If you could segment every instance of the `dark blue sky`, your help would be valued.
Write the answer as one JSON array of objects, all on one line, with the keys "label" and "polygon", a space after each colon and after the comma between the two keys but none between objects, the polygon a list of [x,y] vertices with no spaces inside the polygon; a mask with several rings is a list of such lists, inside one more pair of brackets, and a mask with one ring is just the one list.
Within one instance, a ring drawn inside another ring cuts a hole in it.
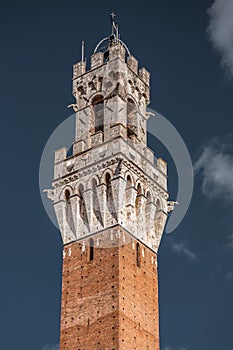
[{"label": "dark blue sky", "polygon": [[[217,137],[217,146],[212,149],[211,157],[205,166],[205,177],[197,176],[191,206],[181,225],[171,235],[164,235],[159,253],[160,293],[160,314],[161,350],[208,350],[231,349],[233,345],[233,287],[232,194],[228,188],[214,186],[219,183],[207,177],[220,169],[226,169],[227,177],[232,169],[232,139],[227,136],[227,148],[223,137],[233,132],[233,108],[232,101],[233,85],[230,73],[222,69],[220,63],[221,58],[213,49],[206,32],[208,21],[207,10],[213,2],[202,0],[178,1],[144,1],[142,2],[110,1],[86,2],[76,1],[2,2],[0,10],[0,34],[1,62],[0,66],[1,114],[1,250],[0,261],[1,287],[0,291],[1,329],[0,348],[6,350],[40,350],[47,344],[57,344],[59,340],[59,322],[61,282],[62,246],[59,233],[49,220],[41,202],[38,184],[39,162],[45,144],[51,133],[71,112],[65,107],[73,101],[71,90],[72,64],[80,59],[80,42],[83,37],[86,42],[86,56],[89,57],[98,41],[110,32],[109,14],[113,10],[117,13],[122,37],[135,57],[152,73],[151,108],[166,116],[182,135],[194,163],[202,156],[203,145],[210,145],[213,138]],[[164,157],[169,163],[170,188],[171,196],[175,196],[176,175],[174,165],[166,151],[160,144],[153,144],[156,154]],[[208,167],[213,159],[217,162],[216,153],[224,160],[219,166]],[[203,188],[203,179],[209,182],[209,186]]]}]

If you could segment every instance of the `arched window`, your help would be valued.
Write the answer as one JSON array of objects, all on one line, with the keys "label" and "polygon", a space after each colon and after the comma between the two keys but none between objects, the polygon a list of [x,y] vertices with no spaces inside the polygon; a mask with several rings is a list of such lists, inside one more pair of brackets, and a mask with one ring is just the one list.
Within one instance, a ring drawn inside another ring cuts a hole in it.
[{"label": "arched window", "polygon": [[94,117],[94,129],[95,133],[99,131],[104,131],[104,102],[103,97],[102,95],[98,95],[94,97],[92,101],[92,105]]},{"label": "arched window", "polygon": [[70,204],[70,192],[67,188],[65,191],[65,199],[68,204]]},{"label": "arched window", "polygon": [[131,199],[132,195],[132,180],[130,175],[127,175],[126,181],[127,179],[126,186],[126,205],[130,204]]},{"label": "arched window", "polygon": [[137,216],[139,214],[140,206],[141,206],[141,202],[142,188],[140,182],[137,187],[137,193],[135,207]]},{"label": "arched window", "polygon": [[156,210],[154,220],[154,225],[155,233],[159,232],[160,228],[161,213],[162,207],[161,203],[159,199],[157,199],[156,204]]},{"label": "arched window", "polygon": [[146,196],[145,214],[145,223],[147,228],[148,228],[150,224],[151,214],[153,211],[152,204],[153,206],[152,200],[152,196],[150,191],[147,191]]},{"label": "arched window", "polygon": [[139,267],[140,267],[141,260],[140,257],[140,246],[138,242],[137,241],[136,248],[136,266]]},{"label": "arched window", "polygon": [[90,238],[89,241],[89,261],[93,261],[94,259],[94,242],[92,238]]},{"label": "arched window", "polygon": [[127,180],[126,189],[130,188],[132,185],[132,180],[130,175],[127,175]]},{"label": "arched window", "polygon": [[146,204],[150,204],[152,200],[152,197],[150,191],[147,191],[146,198]]},{"label": "arched window", "polygon": [[109,202],[111,199],[111,177],[109,173],[106,173],[105,177],[105,181],[107,189],[107,201]]},{"label": "arched window", "polygon": [[78,188],[78,192],[80,199],[79,204],[79,208],[80,216],[84,223],[87,224],[88,220],[87,219],[87,215],[85,203],[83,196],[83,194],[84,188],[82,184],[80,184]]},{"label": "arched window", "polygon": [[93,225],[95,225],[99,223],[103,224],[102,221],[100,209],[99,204],[97,192],[97,181],[94,177],[94,179],[92,179],[92,187],[93,211],[95,215],[93,217]]},{"label": "arched window", "polygon": [[127,104],[127,136],[129,139],[133,139],[134,136],[137,136],[136,117],[136,110],[137,112],[136,106],[133,100],[129,98],[128,97]]},{"label": "arched window", "polygon": [[162,209],[161,202],[159,199],[157,199],[156,204],[156,213],[159,213],[161,210]]}]

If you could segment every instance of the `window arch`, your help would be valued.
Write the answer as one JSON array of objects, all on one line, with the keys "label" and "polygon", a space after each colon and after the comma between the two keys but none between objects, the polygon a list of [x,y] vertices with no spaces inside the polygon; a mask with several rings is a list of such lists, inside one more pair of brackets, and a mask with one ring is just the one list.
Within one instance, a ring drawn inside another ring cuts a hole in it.
[{"label": "window arch", "polygon": [[94,117],[94,131],[95,133],[99,131],[104,131],[104,100],[102,95],[96,95],[92,100],[92,105]]}]

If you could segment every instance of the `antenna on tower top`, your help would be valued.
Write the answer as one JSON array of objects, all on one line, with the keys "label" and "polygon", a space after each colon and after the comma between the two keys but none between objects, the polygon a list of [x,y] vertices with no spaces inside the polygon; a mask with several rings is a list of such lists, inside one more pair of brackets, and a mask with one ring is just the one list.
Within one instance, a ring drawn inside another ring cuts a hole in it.
[{"label": "antenna on tower top", "polygon": [[82,44],[81,55],[81,61],[84,62],[84,40],[82,40]]}]

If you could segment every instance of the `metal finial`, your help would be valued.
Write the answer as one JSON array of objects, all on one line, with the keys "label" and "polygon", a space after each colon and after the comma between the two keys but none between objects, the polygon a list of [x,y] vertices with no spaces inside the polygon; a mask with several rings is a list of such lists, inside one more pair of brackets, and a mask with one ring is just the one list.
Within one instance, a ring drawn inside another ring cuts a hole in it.
[{"label": "metal finial", "polygon": [[112,28],[112,34],[113,36],[116,29],[116,27],[115,18],[116,16],[114,12],[113,11],[110,15]]}]

